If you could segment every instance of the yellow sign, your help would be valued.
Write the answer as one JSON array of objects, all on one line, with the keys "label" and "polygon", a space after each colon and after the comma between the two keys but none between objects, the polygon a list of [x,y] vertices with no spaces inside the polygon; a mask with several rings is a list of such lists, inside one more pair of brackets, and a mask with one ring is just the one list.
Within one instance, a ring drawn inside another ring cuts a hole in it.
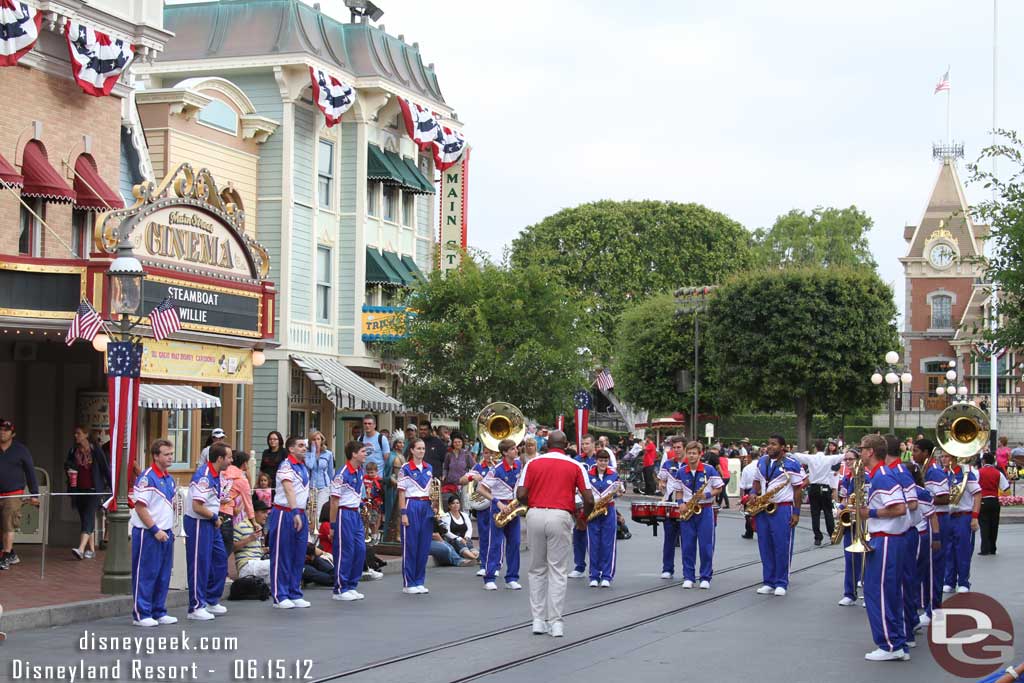
[{"label": "yellow sign", "polygon": [[141,374],[143,378],[171,379],[195,382],[234,383],[252,384],[253,380],[252,350],[168,340],[145,340],[143,347]]},{"label": "yellow sign", "polygon": [[391,341],[407,335],[406,322],[409,312],[406,308],[374,307],[365,306],[362,315],[362,335],[364,341]]},{"label": "yellow sign", "polygon": [[468,147],[464,152],[463,157],[457,164],[441,173],[440,197],[441,201],[440,228],[440,269],[444,272],[455,269],[460,265],[463,253],[467,245],[467,201],[466,188],[470,150]]}]

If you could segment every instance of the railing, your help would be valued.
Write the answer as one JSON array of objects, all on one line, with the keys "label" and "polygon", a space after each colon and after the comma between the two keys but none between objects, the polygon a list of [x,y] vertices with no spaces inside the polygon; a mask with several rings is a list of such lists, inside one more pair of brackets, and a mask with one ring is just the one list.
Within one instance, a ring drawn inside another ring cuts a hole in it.
[{"label": "railing", "polygon": [[[933,393],[919,392],[904,392],[896,397],[896,411],[905,413],[910,412],[940,412],[953,403],[952,397],[946,396],[939,396]],[[1024,394],[1001,394],[997,396],[999,413],[1024,414]],[[987,410],[991,397],[987,392],[983,394],[967,394],[966,399]]]}]

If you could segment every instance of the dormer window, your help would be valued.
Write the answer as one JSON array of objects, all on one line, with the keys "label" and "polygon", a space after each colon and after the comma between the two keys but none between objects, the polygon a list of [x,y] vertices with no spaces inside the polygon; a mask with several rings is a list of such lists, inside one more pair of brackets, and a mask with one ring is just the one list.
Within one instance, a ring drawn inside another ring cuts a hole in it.
[{"label": "dormer window", "polygon": [[198,114],[198,120],[202,123],[237,136],[238,126],[238,118],[236,112],[227,104],[221,100],[213,99],[210,103],[201,109]]}]

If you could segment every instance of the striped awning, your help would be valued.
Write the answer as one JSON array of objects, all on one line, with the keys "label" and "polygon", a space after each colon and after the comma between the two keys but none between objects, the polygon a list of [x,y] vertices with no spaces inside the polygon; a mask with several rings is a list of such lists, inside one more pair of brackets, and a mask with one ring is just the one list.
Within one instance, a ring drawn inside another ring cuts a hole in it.
[{"label": "striped awning", "polygon": [[290,355],[291,359],[322,392],[338,410],[362,410],[376,412],[399,412],[403,410],[401,403],[358,375],[335,359],[315,356]]},{"label": "striped awning", "polygon": [[141,384],[139,395],[139,406],[143,408],[162,410],[185,410],[217,408],[221,407],[221,399],[189,386],[179,385]]}]

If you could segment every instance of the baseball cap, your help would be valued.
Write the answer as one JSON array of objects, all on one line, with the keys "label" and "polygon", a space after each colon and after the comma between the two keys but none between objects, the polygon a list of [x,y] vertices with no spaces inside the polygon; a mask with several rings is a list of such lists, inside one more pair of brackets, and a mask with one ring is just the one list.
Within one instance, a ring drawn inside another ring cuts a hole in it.
[{"label": "baseball cap", "polygon": [[13,431],[15,430],[14,424],[10,421],[4,418],[0,418],[0,429],[5,429]]},{"label": "baseball cap", "polygon": [[218,427],[213,430],[211,435],[215,438],[222,438],[226,436],[225,431],[221,428]]},{"label": "baseball cap", "polygon": [[264,501],[260,498],[254,495],[253,498],[253,507],[254,511],[262,511],[269,510],[270,506]]},{"label": "baseball cap", "polygon": [[406,425],[405,430],[414,429],[414,430],[418,429],[417,425],[414,423],[408,423],[410,424]]}]

